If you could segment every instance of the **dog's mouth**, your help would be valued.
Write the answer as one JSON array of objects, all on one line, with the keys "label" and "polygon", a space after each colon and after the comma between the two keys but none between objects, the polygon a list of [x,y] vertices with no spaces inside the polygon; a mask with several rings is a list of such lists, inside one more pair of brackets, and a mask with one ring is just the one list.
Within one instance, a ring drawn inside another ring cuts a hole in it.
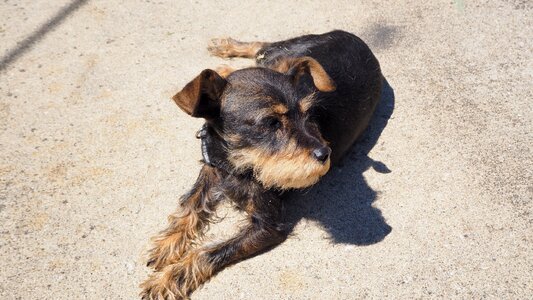
[{"label": "dog's mouth", "polygon": [[295,163],[291,161],[284,161],[282,160],[274,162],[267,166],[254,172],[257,179],[266,187],[273,187],[283,189],[293,189],[305,188],[313,185],[318,182],[321,177],[327,173],[330,167],[330,159],[323,163],[314,162],[306,164],[302,162]]},{"label": "dog's mouth", "polygon": [[254,177],[267,188],[290,189],[306,188],[316,183],[321,177],[327,173],[330,167],[330,159],[328,158],[322,162],[317,160],[310,151],[303,150],[295,151],[286,151],[279,153],[270,154],[255,148],[246,148],[232,152],[230,159],[237,170],[253,169]]}]

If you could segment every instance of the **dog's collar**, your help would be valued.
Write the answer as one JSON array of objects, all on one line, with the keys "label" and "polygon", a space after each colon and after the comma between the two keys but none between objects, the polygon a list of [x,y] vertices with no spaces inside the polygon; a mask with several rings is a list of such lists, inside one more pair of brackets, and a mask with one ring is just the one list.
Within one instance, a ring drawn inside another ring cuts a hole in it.
[{"label": "dog's collar", "polygon": [[209,165],[214,166],[209,156],[208,150],[207,149],[208,145],[207,138],[207,125],[208,124],[204,123],[200,130],[198,130],[196,134],[196,138],[201,140],[201,151],[204,163],[209,164]]},{"label": "dog's collar", "polygon": [[250,170],[243,172],[235,172],[234,168],[227,160],[227,156],[226,152],[227,146],[215,128],[204,123],[201,128],[196,134],[196,138],[201,139],[201,144],[202,162],[214,168],[216,168],[232,176],[240,178],[248,178],[252,180],[255,180]]},{"label": "dog's collar", "polygon": [[215,136],[219,135],[213,127],[209,127],[207,123],[204,123],[200,130],[196,134],[196,138],[201,139],[201,147],[202,159],[205,164],[223,171],[231,175],[235,176],[239,176],[239,174],[236,174],[233,169],[226,160],[226,155],[224,152],[226,147],[222,138],[218,138]]}]

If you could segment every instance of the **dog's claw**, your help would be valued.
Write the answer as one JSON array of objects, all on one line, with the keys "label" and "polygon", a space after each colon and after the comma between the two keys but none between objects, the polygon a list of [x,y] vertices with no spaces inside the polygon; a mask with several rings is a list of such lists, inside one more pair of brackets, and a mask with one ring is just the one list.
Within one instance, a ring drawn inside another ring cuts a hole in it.
[{"label": "dog's claw", "polygon": [[148,260],[146,264],[146,267],[150,267],[155,263],[155,259],[150,259],[152,260]]}]

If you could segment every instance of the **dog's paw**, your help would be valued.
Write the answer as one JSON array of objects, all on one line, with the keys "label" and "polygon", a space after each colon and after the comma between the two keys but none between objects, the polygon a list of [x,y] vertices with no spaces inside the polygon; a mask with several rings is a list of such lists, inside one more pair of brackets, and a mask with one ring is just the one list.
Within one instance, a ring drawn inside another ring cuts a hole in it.
[{"label": "dog's paw", "polygon": [[228,58],[234,56],[233,52],[234,45],[238,43],[237,41],[233,39],[228,37],[229,38],[212,38],[207,48],[207,50],[212,54],[210,55],[217,56],[223,58]]},{"label": "dog's paw", "polygon": [[169,266],[162,271],[153,273],[146,281],[141,284],[142,291],[140,295],[142,300],[168,300],[187,299],[187,290],[178,284],[182,281],[179,277],[183,276],[183,272],[173,270],[170,270],[172,266]]},{"label": "dog's paw", "polygon": [[153,273],[146,281],[141,284],[142,291],[140,295],[143,300],[169,300],[188,299],[190,293],[196,289],[209,279],[213,273],[213,269],[203,253],[196,251],[185,256],[177,263],[166,266],[161,271]]}]

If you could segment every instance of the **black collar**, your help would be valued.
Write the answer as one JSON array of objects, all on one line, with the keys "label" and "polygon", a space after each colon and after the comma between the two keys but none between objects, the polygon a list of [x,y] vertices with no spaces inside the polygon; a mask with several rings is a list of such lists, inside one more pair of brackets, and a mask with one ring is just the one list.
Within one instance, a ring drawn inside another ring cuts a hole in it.
[{"label": "black collar", "polygon": [[208,147],[207,134],[207,125],[208,124],[204,123],[200,130],[198,130],[196,134],[196,138],[201,140],[201,151],[203,159],[203,162],[209,165],[214,166],[209,156],[207,148]]},{"label": "black collar", "polygon": [[200,139],[201,141],[202,162],[227,174],[239,179],[250,180],[262,186],[254,177],[252,170],[246,170],[243,172],[235,172],[234,168],[228,161],[226,152],[228,148],[226,143],[214,127],[209,125],[207,122],[202,125],[201,129],[197,131],[196,138]]},{"label": "black collar", "polygon": [[228,174],[238,177],[246,176],[247,178],[249,175],[247,171],[245,174],[235,173],[234,169],[227,159],[227,154],[226,152],[227,146],[214,127],[208,125],[207,121],[196,134],[196,137],[201,140],[201,149],[203,160],[203,162]]}]

